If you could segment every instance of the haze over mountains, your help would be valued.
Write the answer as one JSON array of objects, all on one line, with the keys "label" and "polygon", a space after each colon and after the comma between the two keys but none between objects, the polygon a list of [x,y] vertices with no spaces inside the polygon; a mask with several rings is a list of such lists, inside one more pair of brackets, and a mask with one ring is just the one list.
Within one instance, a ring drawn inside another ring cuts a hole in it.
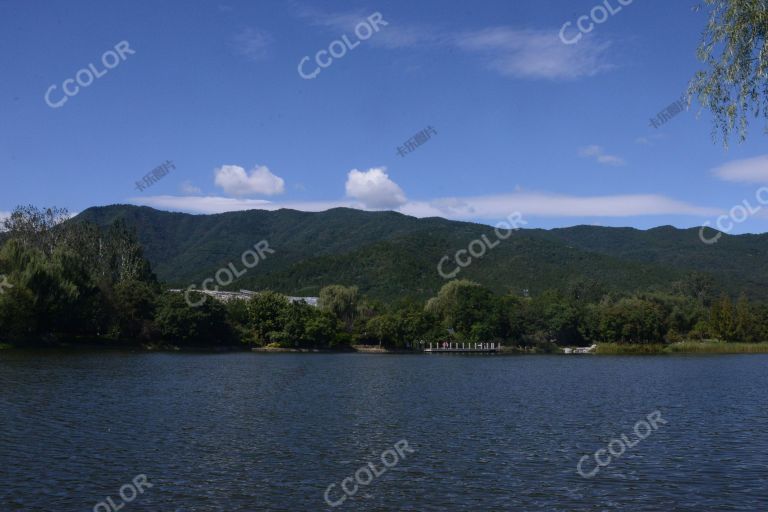
[{"label": "haze over mountains", "polygon": [[[170,286],[186,287],[200,282],[231,262],[238,263],[243,252],[264,239],[275,252],[232,284],[229,289],[271,289],[291,295],[315,296],[323,286],[331,284],[356,285],[364,295],[385,300],[403,297],[425,298],[434,295],[446,281],[438,274],[437,263],[445,256],[451,257],[444,267],[448,273],[458,267],[453,261],[455,253],[483,235],[493,242],[497,240],[492,226],[434,218],[420,219],[389,211],[375,212],[338,208],[319,213],[290,210],[253,210],[210,215],[198,215],[161,211],[146,207],[114,205],[87,209],[75,218],[106,226],[119,219],[134,227],[158,278]],[[573,287],[586,280],[602,284],[607,290],[628,291],[669,288],[695,271],[711,276],[717,287],[735,295],[743,291],[755,298],[768,299],[766,262],[768,258],[768,234],[723,236],[717,244],[707,245],[700,240],[698,228],[682,229],[666,226],[646,230],[581,225],[549,230],[521,229],[460,271],[455,277],[474,280],[498,292],[537,294],[548,288]]]}]

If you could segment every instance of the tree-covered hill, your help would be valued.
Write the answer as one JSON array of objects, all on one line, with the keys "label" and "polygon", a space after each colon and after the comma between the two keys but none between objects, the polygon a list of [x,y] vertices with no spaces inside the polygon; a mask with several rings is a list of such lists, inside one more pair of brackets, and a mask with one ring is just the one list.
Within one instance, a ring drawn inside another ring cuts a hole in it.
[{"label": "tree-covered hill", "polygon": [[[422,299],[434,295],[446,281],[438,274],[437,264],[444,255],[452,257],[484,234],[493,243],[497,241],[492,226],[434,218],[419,219],[393,212],[371,212],[342,208],[317,213],[288,210],[269,211],[257,210],[210,215],[193,215],[160,211],[146,207],[117,205],[87,209],[75,218],[107,227],[119,218],[136,229],[146,255],[159,279],[173,286],[185,287],[200,282],[231,262],[241,269],[241,254],[262,239],[275,251],[229,288],[270,289],[293,295],[316,295],[323,286],[333,284],[356,285],[364,295],[385,300],[408,296]],[[707,274],[718,288],[736,294],[743,291],[755,298],[768,299],[768,269],[768,235],[723,236],[716,245],[703,245],[697,229],[678,229],[666,226],[645,231],[629,228],[579,226],[552,230],[522,229],[461,271],[455,277],[474,280],[498,292],[535,293],[551,288],[570,289],[596,285],[603,289],[629,291],[653,289],[666,290],[687,279],[692,272]],[[454,262],[445,263],[447,273],[458,267]]]}]

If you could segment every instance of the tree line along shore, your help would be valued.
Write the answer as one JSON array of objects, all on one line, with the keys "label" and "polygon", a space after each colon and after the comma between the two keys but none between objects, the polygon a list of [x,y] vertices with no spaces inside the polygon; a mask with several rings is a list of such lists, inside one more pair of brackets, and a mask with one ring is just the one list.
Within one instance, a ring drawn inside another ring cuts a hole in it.
[{"label": "tree line along shore", "polygon": [[254,348],[324,350],[353,350],[353,345],[378,346],[390,351],[415,349],[414,342],[499,342],[510,352],[557,353],[564,347],[598,345],[597,353],[674,353],[679,352],[736,353],[768,352],[768,314],[768,304],[751,300],[744,294],[734,297],[719,291],[705,275],[693,273],[667,291],[607,292],[600,283],[588,279],[528,296],[496,293],[469,280],[449,280],[426,302],[406,297],[386,303],[366,297],[354,286],[335,284],[321,289],[317,306],[290,300],[283,294],[265,289],[249,299],[224,302],[199,294],[191,304],[183,294],[170,292],[155,277],[134,232],[118,221],[105,230],[85,222],[72,222],[65,210],[18,207],[4,223],[0,253],[0,345],[19,347],[74,345],[174,347],[196,349],[245,349]]}]

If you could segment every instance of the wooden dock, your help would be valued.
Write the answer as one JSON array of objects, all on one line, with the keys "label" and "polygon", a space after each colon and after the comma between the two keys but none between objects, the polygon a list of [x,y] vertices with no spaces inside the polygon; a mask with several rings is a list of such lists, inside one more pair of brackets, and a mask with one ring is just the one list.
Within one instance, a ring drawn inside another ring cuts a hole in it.
[{"label": "wooden dock", "polygon": [[491,343],[469,343],[447,342],[442,343],[429,343],[428,348],[425,344],[423,351],[426,353],[453,353],[476,354],[489,354],[501,352],[501,344]]}]

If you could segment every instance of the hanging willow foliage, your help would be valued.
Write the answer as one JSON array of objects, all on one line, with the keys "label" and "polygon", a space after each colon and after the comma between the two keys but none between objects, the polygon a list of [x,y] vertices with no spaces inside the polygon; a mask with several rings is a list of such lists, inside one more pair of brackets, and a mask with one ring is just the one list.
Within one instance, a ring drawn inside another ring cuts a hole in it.
[{"label": "hanging willow foliage", "polygon": [[[710,17],[697,52],[699,59],[707,64],[709,69],[697,72],[689,87],[689,94],[696,97],[701,105],[713,113],[713,139],[717,140],[719,134],[725,147],[737,129],[739,142],[746,140],[749,116],[768,118],[768,0],[703,0],[711,9]],[[768,134],[768,120],[764,131]]]}]

